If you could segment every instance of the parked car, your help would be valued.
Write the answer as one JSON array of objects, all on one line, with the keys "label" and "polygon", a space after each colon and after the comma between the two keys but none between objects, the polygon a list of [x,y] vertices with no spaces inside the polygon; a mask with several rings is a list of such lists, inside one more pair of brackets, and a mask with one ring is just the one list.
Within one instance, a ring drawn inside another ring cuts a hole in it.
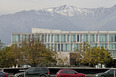
[{"label": "parked car", "polygon": [[[95,77],[112,77],[116,77],[116,73],[116,69],[110,69],[106,71],[107,72],[95,74]],[[115,75],[115,76],[114,76],[114,75]]]},{"label": "parked car", "polygon": [[28,69],[24,72],[19,73],[15,74],[15,77],[50,77],[50,72],[48,68],[46,67],[32,67]]},{"label": "parked car", "polygon": [[8,73],[7,73],[0,71],[0,77],[8,77]]},{"label": "parked car", "polygon": [[70,69],[62,69],[57,72],[56,77],[86,77],[85,74],[79,73],[74,70]]}]

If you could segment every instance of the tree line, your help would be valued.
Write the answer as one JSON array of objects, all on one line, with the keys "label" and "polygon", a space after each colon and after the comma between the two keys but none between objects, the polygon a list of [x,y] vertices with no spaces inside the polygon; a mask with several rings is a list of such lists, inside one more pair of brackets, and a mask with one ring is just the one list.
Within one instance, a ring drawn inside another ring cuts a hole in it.
[{"label": "tree line", "polygon": [[[29,64],[33,66],[49,66],[56,65],[58,60],[60,60],[58,64],[64,64],[65,58],[63,61],[62,58],[58,58],[57,56],[57,52],[53,51],[53,49],[52,48],[48,48],[47,50],[46,46],[41,42],[39,42],[36,40],[33,41],[26,42],[22,42],[20,47],[15,44],[12,44],[12,45],[8,47],[9,46],[4,46],[4,45],[0,40],[0,66],[1,68],[6,67],[10,67],[23,64]],[[76,65],[80,63],[83,64],[90,66],[94,66],[99,63],[106,64],[110,66],[113,66],[110,64],[113,64],[113,60],[111,56],[111,53],[107,51],[109,50],[103,47],[104,46],[100,47],[91,47],[87,42],[83,42],[85,43],[79,45],[79,46],[74,48],[75,51],[70,53],[71,62],[72,60],[75,64]],[[66,59],[67,61],[67,58]]]},{"label": "tree line", "polygon": [[0,67],[10,67],[23,64],[29,64],[33,66],[49,66],[53,63],[56,63],[56,56],[55,58],[56,52],[51,51],[51,50],[46,48],[45,45],[40,42],[36,41],[30,41],[28,42],[23,42],[19,48],[16,44],[10,45],[12,46],[2,48],[0,51]]},{"label": "tree line", "polygon": [[99,63],[107,65],[109,67],[111,67],[113,64],[113,57],[112,59],[111,55],[112,57],[111,52],[108,51],[108,49],[105,49],[107,48],[103,46],[99,47],[100,46],[96,47],[98,46],[91,47],[87,42],[83,42],[85,43],[78,45],[80,46],[75,48],[75,53],[74,51],[71,55],[71,58],[74,59],[75,64],[81,63],[86,65],[93,66],[97,65]]}]

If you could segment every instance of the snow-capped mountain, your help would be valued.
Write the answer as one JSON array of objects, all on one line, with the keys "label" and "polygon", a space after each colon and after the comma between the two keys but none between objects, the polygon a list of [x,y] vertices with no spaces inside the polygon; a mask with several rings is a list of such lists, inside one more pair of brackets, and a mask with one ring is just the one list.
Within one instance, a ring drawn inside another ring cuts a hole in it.
[{"label": "snow-capped mountain", "polygon": [[40,10],[21,11],[14,14],[0,15],[0,40],[1,40],[5,43],[10,43],[11,33],[30,33],[32,28],[34,27],[37,28],[57,29],[64,30],[69,30],[84,31],[88,31],[92,30],[93,31],[99,30],[104,30],[109,31],[116,30],[116,5],[110,8],[102,8],[104,7],[96,8],[78,8],[74,6],[64,5],[63,6],[48,8]]}]

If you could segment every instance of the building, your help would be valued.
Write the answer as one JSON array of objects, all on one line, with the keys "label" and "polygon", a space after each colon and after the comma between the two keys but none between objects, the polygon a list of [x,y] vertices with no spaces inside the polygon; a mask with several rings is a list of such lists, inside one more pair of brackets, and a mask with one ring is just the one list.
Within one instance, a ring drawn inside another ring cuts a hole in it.
[{"label": "building", "polygon": [[60,52],[69,53],[72,51],[74,51],[74,48],[80,46],[78,45],[84,42],[88,42],[92,47],[95,46],[105,46],[103,47],[109,49],[109,52],[113,53],[112,54],[113,59],[116,59],[116,31],[68,31],[54,30],[46,29],[32,28],[32,33],[13,33],[11,39],[12,44],[14,44],[14,43],[18,45],[19,47],[21,44],[21,42],[29,40],[29,39],[32,40],[35,38],[37,38],[37,39],[42,41],[46,46],[46,48],[51,47],[55,48],[54,49],[54,51]]}]

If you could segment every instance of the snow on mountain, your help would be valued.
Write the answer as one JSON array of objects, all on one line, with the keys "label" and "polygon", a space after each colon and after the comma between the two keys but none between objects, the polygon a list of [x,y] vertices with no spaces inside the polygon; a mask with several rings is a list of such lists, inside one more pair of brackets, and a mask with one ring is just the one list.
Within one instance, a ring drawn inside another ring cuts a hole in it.
[{"label": "snow on mountain", "polygon": [[81,14],[87,15],[85,14],[92,14],[93,13],[92,9],[82,9],[81,7],[81,9],[74,6],[64,5],[63,6],[52,8],[43,9],[43,11],[46,11],[52,13],[56,13],[67,16],[73,16]]}]

